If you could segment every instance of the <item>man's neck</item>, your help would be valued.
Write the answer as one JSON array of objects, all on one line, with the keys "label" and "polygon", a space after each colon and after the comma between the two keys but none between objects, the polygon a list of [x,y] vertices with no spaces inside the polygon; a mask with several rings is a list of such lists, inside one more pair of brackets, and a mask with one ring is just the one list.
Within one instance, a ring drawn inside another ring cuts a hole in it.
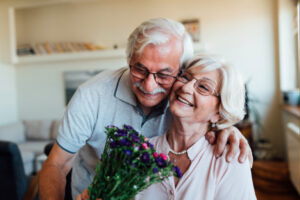
[{"label": "man's neck", "polygon": [[144,114],[144,115],[148,115],[153,109],[153,107],[146,107],[142,105],[141,104],[141,108]]}]

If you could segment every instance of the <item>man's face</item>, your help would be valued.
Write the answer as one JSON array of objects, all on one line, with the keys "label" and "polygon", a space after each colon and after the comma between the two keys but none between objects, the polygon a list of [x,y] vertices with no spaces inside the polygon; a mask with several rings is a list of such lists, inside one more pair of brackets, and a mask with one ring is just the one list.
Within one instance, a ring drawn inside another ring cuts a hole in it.
[{"label": "man's face", "polygon": [[[130,66],[136,66],[141,69],[145,69],[152,73],[157,73],[169,75],[176,76],[179,70],[180,66],[180,59],[183,51],[182,42],[175,38],[173,38],[165,44],[160,45],[156,45],[150,44],[146,46],[141,54],[134,54],[130,62]],[[149,113],[151,110],[151,108],[157,105],[164,99],[168,96],[175,79],[168,84],[158,84],[155,79],[153,74],[149,74],[145,79],[140,79],[133,75],[131,69],[130,78],[130,82],[132,89],[138,100],[142,108],[145,113]]]}]

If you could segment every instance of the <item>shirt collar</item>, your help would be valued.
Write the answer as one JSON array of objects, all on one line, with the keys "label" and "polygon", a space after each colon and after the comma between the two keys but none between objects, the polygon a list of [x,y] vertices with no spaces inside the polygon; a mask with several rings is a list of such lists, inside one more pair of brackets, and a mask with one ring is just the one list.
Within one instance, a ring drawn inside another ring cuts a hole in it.
[{"label": "shirt collar", "polygon": [[130,73],[129,75],[130,70],[128,69],[126,69],[120,77],[117,83],[117,85],[114,92],[115,96],[116,97],[121,100],[125,102],[134,106],[137,106],[137,103],[136,98],[131,88],[130,81]]},{"label": "shirt collar", "polygon": [[[203,151],[205,149],[206,149],[209,144],[205,138],[205,136],[203,136],[187,150],[187,154],[190,160],[193,161],[197,155]],[[167,154],[169,153],[170,149],[169,142],[168,144],[167,138],[167,134],[164,134],[163,139],[163,145],[162,152],[167,152]]]}]

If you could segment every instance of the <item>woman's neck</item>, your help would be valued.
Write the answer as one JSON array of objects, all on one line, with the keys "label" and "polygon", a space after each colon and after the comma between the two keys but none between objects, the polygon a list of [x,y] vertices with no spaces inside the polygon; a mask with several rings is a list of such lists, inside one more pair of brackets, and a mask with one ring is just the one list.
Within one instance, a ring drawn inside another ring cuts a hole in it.
[{"label": "woman's neck", "polygon": [[170,128],[167,134],[167,139],[170,146],[173,151],[180,152],[186,150],[189,148],[201,138],[205,135],[208,130],[208,124],[196,123],[194,122],[190,123],[178,118],[174,117],[173,117]]}]

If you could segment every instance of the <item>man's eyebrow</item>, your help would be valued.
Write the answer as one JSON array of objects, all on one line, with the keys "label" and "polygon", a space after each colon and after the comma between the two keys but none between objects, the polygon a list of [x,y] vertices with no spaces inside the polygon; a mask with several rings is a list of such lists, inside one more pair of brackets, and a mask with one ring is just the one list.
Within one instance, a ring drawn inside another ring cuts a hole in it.
[{"label": "man's eyebrow", "polygon": [[134,65],[147,69],[147,67],[142,64],[139,62]]},{"label": "man's eyebrow", "polygon": [[[173,72],[170,67],[169,67],[162,69],[157,72]],[[138,61],[135,65],[139,67],[140,67],[144,68],[148,70],[148,68],[146,66],[139,62]]]}]

